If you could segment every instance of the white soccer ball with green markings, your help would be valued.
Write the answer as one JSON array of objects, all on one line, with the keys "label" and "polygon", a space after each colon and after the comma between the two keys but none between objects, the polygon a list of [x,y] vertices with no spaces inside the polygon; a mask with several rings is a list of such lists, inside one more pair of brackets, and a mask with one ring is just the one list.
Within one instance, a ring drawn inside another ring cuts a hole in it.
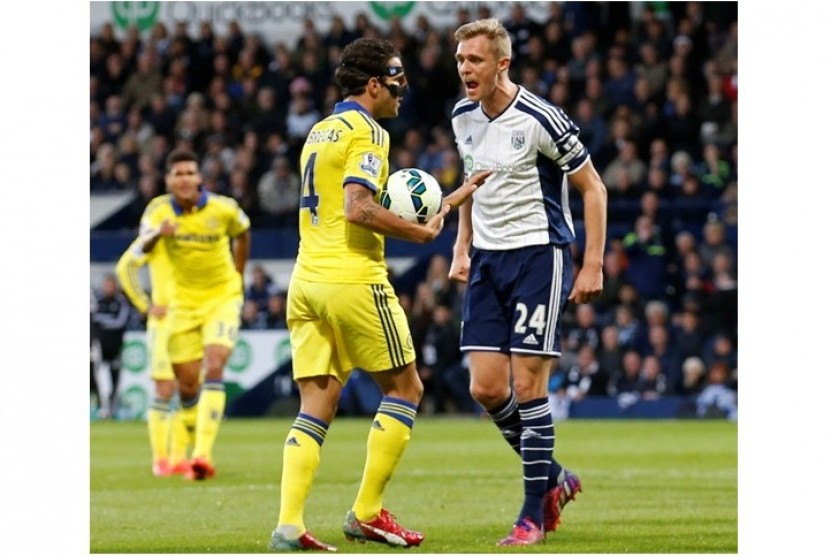
[{"label": "white soccer ball with green markings", "polygon": [[402,218],[410,222],[423,224],[438,212],[441,206],[443,195],[441,188],[436,179],[426,171],[414,168],[403,168],[391,174],[381,193],[380,204],[385,208]]}]

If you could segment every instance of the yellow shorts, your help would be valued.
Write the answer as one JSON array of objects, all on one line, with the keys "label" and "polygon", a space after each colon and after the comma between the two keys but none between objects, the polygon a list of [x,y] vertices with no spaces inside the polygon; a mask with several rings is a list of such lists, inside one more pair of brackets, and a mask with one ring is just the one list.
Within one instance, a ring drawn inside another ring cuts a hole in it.
[{"label": "yellow shorts", "polygon": [[335,376],[341,383],[345,383],[352,369],[357,368],[370,372],[384,371],[404,366],[415,360],[415,352],[407,319],[389,282],[377,284],[334,284],[305,281],[293,278],[289,286],[287,301],[287,322],[289,330],[295,379],[327,375]]},{"label": "yellow shorts", "polygon": [[175,379],[169,355],[169,317],[165,317],[160,319],[149,315],[147,322],[146,333],[147,334],[146,343],[150,351],[150,377],[154,380],[171,380]]},{"label": "yellow shorts", "polygon": [[182,363],[202,359],[205,345],[221,345],[233,349],[237,341],[243,300],[240,294],[232,295],[210,299],[197,306],[174,306],[168,315],[171,319],[170,328],[169,353],[172,364]]}]

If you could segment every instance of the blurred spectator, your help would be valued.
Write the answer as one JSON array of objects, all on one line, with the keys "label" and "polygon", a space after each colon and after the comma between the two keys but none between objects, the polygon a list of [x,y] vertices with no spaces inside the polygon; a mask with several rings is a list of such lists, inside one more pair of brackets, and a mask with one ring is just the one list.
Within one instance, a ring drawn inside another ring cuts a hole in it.
[{"label": "blurred spectator", "polygon": [[625,236],[623,241],[629,264],[625,274],[626,278],[635,288],[638,293],[646,299],[653,299],[665,297],[666,271],[666,250],[656,226],[652,218],[647,216],[640,216],[636,221],[634,230]]},{"label": "blurred spectator", "polygon": [[106,98],[104,110],[100,117],[98,124],[104,132],[106,140],[114,143],[118,141],[120,135],[125,131],[127,124],[127,118],[123,108],[122,98],[118,95],[111,95]]},{"label": "blurred spectator", "polygon": [[712,191],[717,194],[722,193],[732,176],[731,165],[721,155],[719,147],[712,143],[703,146],[703,161],[697,168],[697,173],[700,177],[701,181]]},{"label": "blurred spectator", "polygon": [[709,365],[706,382],[697,399],[697,417],[725,417],[733,421],[737,419],[737,393],[727,386],[729,375],[729,368],[724,362],[717,362]]},{"label": "blurred spectator", "polygon": [[294,85],[298,83],[302,84],[304,78],[297,78],[291,85],[292,95],[286,120],[287,138],[290,145],[294,146],[302,144],[314,124],[321,119],[321,115],[314,107],[305,89],[305,85]]},{"label": "blurred spectator", "polygon": [[640,375],[642,367],[642,358],[639,352],[635,350],[626,350],[623,355],[622,372],[610,378],[608,388],[609,395],[613,397],[618,397],[626,395],[638,399],[640,391]]},{"label": "blurred spectator", "polygon": [[259,212],[259,203],[256,188],[251,184],[248,171],[237,163],[237,166],[231,170],[229,181],[229,193],[238,203],[240,207],[252,220],[259,220],[261,216]]},{"label": "blurred spectator", "polygon": [[91,411],[96,411],[102,406],[102,399],[96,375],[97,369],[101,359],[101,348],[100,344],[98,326],[95,320],[95,314],[97,311],[97,301],[94,289],[90,286],[90,388],[90,399]]},{"label": "blurred spectator", "polygon": [[240,329],[243,330],[263,330],[268,328],[264,314],[260,312],[256,301],[250,299],[246,299],[243,304],[241,316]]},{"label": "blurred spectator", "polygon": [[602,328],[600,348],[597,352],[597,361],[599,365],[599,372],[606,378],[605,391],[602,393],[607,393],[608,382],[612,376],[615,376],[622,371],[623,349],[619,341],[619,332],[615,326],[611,325]]},{"label": "blurred spectator", "polygon": [[295,172],[291,171],[289,159],[285,156],[276,156],[273,161],[272,167],[260,179],[257,188],[260,206],[269,219],[270,224],[276,226],[286,226],[296,224],[300,195],[300,178]]},{"label": "blurred spectator", "polygon": [[452,411],[456,409],[450,393],[460,387],[467,388],[468,379],[463,377],[463,384],[457,384],[452,387],[448,384],[448,380],[452,380],[458,377],[448,375],[449,369],[461,361],[461,353],[458,348],[459,338],[459,330],[453,319],[453,313],[451,307],[439,302],[432,312],[432,320],[426,329],[420,355],[420,362],[418,372],[424,384],[425,390],[421,408],[427,413]]},{"label": "blurred spectator", "polygon": [[606,140],[608,129],[604,119],[597,115],[594,109],[594,105],[586,98],[581,98],[577,104],[574,119],[574,123],[580,128],[580,139],[586,147],[590,153],[600,153],[602,147]]},{"label": "blurred spectator", "polygon": [[729,372],[737,368],[737,354],[732,340],[728,334],[722,332],[716,334],[707,344],[704,349],[703,358],[708,368],[712,367],[715,363],[722,363],[726,365]]},{"label": "blurred spectator", "polygon": [[680,357],[684,359],[695,356],[700,357],[703,353],[706,337],[701,327],[699,314],[690,310],[684,310],[678,316],[679,325],[674,339],[674,343],[679,351]]},{"label": "blurred spectator", "polygon": [[641,326],[638,320],[635,318],[631,308],[623,305],[618,305],[615,311],[615,316],[614,325],[618,331],[618,337],[620,345],[628,349],[634,349],[637,345],[641,333]]},{"label": "blurred spectator", "polygon": [[115,52],[107,55],[104,72],[100,77],[99,82],[99,93],[101,98],[108,98],[120,95],[128,78],[128,72],[124,65],[119,53]]},{"label": "blurred spectator", "polygon": [[688,394],[696,397],[703,388],[706,371],[705,365],[700,357],[696,357],[692,356],[685,359],[682,366],[683,376],[683,391]]},{"label": "blurred spectator", "polygon": [[528,54],[528,44],[532,36],[542,36],[542,30],[541,25],[527,16],[524,7],[519,3],[515,3],[511,6],[509,19],[503,22],[505,28],[510,36],[513,50],[513,58],[516,62],[522,59]]},{"label": "blurred spectator", "polygon": [[274,89],[270,87],[261,87],[256,94],[256,104],[252,112],[249,116],[250,126],[248,127],[256,133],[260,141],[264,141],[268,134],[276,132],[284,135],[287,130],[286,112],[281,106],[282,103],[278,103],[278,96]]},{"label": "blurred spectator", "polygon": [[146,121],[141,110],[132,106],[127,115],[127,120],[125,132],[134,138],[140,151],[149,147],[151,141],[155,133],[154,127]]},{"label": "blurred spectator", "polygon": [[722,253],[732,257],[733,253],[731,246],[727,243],[726,236],[726,229],[723,223],[717,220],[709,220],[703,228],[703,241],[698,248],[704,265],[711,266],[717,254]]},{"label": "blurred spectator", "polygon": [[688,176],[693,176],[693,162],[691,157],[686,151],[677,151],[671,156],[670,163],[671,171],[669,181],[672,186],[679,189]]},{"label": "blurred spectator", "polygon": [[716,73],[712,73],[706,77],[707,83],[707,94],[699,103],[697,109],[701,124],[699,137],[702,142],[708,143],[714,140],[717,136],[718,132],[724,128],[731,116],[731,108],[730,103],[724,98],[720,75]]},{"label": "blurred spectator", "polygon": [[146,118],[147,122],[150,124],[157,135],[170,139],[173,135],[177,119],[176,112],[167,102],[163,94],[152,95],[150,99],[149,111]]},{"label": "blurred spectator", "polygon": [[607,394],[607,390],[609,378],[598,362],[593,347],[584,344],[578,351],[576,362],[568,369],[564,386],[566,394],[571,402],[583,400],[586,396],[603,396]]},{"label": "blurred spectator", "polygon": [[576,325],[565,333],[564,346],[568,351],[575,352],[580,351],[583,346],[587,346],[593,349],[598,349],[600,341],[600,329],[596,322],[596,314],[592,304],[579,304],[576,309]]},{"label": "blurred spectator", "polygon": [[267,328],[272,329],[287,329],[286,300],[286,292],[282,290],[277,289],[272,286],[269,290],[267,301],[266,313],[265,313]]},{"label": "blurred spectator", "polygon": [[663,387],[661,393],[673,395],[682,393],[682,359],[675,345],[670,342],[669,332],[665,326],[653,325],[648,329],[648,348],[645,352],[657,359],[663,379]]},{"label": "blurred spectator", "polygon": [[431,257],[425,278],[425,282],[431,291],[436,304],[441,304],[449,307],[453,307],[456,301],[458,295],[458,291],[454,282],[449,279],[449,260],[445,255],[437,254]]},{"label": "blurred spectator", "polygon": [[[121,353],[124,340],[124,335],[131,312],[131,304],[119,289],[115,275],[107,274],[102,281],[100,289],[96,292],[95,301],[95,307],[92,318],[97,330],[97,336],[101,350],[101,362],[107,365],[110,378],[110,390],[107,397],[103,398],[99,417],[104,418],[115,416],[118,408],[118,391],[122,364]],[[99,385],[96,390],[99,394],[102,390]]]},{"label": "blurred spectator", "polygon": [[251,271],[250,281],[246,280],[247,286],[245,290],[245,299],[254,302],[258,311],[263,313],[267,311],[267,302],[271,289],[273,285],[273,281],[271,277],[260,264],[256,264]]},{"label": "blurred spectator", "polygon": [[643,321],[645,317],[644,309],[645,305],[638,292],[630,283],[626,282],[620,286],[619,293],[619,306],[630,308],[632,314],[636,320]]},{"label": "blurred spectator", "polygon": [[654,44],[650,42],[645,42],[640,45],[639,50],[640,62],[636,64],[634,69],[637,75],[643,78],[647,84],[649,97],[654,97],[663,93],[668,76],[668,71],[667,64],[660,58],[660,54]]},{"label": "blurred spectator", "polygon": [[600,295],[594,303],[597,308],[598,312],[605,314],[613,310],[619,301],[619,293],[620,289],[625,282],[623,275],[624,270],[623,265],[624,264],[623,257],[620,253],[608,250],[604,256],[603,273],[603,289]]},{"label": "blurred spectator", "polygon": [[642,365],[642,369],[638,388],[641,398],[645,400],[654,400],[659,398],[666,393],[669,393],[666,384],[667,380],[662,370],[662,364],[659,357],[651,355],[644,358]]},{"label": "blurred spectator", "polygon": [[116,165],[116,151],[114,146],[109,143],[104,143],[99,148],[96,154],[96,160],[91,166],[91,191],[105,192],[116,191],[122,188],[122,184],[116,175],[115,167]]},{"label": "blurred spectator", "polygon": [[130,203],[127,208],[128,217],[133,227],[137,229],[144,211],[151,200],[160,194],[159,182],[155,174],[146,174],[139,177],[137,183],[138,194]]},{"label": "blurred spectator", "polygon": [[645,163],[641,160],[638,157],[636,144],[631,140],[624,140],[620,146],[617,156],[609,163],[603,175],[603,181],[611,190],[619,187],[620,172],[625,172],[629,183],[636,187],[643,183],[646,177],[647,167]]},{"label": "blurred spectator", "polygon": [[621,56],[616,55],[611,55],[607,63],[607,79],[604,85],[604,92],[607,97],[614,106],[632,106],[635,104],[634,87],[636,76],[629,66],[628,62]]},{"label": "blurred spectator", "polygon": [[710,305],[716,308],[717,321],[715,325],[718,329],[732,332],[737,331],[738,297],[738,286],[732,254],[721,252],[715,255],[711,266],[713,290],[710,297]]},{"label": "blurred spectator", "polygon": [[149,106],[153,96],[162,93],[162,74],[156,64],[156,58],[152,50],[146,50],[138,55],[136,69],[125,82],[123,93],[124,104],[128,109],[135,108],[142,110]]}]

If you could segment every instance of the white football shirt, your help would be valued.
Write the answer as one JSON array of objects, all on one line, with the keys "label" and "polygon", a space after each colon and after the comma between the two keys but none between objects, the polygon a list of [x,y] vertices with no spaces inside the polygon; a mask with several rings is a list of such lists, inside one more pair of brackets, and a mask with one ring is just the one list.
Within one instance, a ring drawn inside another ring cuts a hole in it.
[{"label": "white football shirt", "polygon": [[579,129],[560,108],[519,86],[518,94],[504,111],[491,119],[482,110],[479,103],[463,99],[455,105],[452,115],[452,126],[466,177],[487,168],[495,170],[488,181],[473,194],[473,247],[486,250],[505,250],[552,243],[563,246],[575,240],[573,223],[569,205],[567,175],[579,170],[589,159],[589,154],[578,138]]}]

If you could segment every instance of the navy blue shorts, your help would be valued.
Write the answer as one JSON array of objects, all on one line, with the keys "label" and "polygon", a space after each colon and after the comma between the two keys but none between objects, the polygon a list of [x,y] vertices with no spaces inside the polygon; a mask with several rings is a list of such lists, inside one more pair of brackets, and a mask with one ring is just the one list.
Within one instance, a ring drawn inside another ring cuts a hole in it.
[{"label": "navy blue shorts", "polygon": [[504,251],[489,251],[473,249],[471,257],[471,269],[463,304],[460,349],[464,351],[486,351],[551,356],[561,356],[560,337],[561,320],[573,283],[573,269],[569,247],[549,244]]}]

